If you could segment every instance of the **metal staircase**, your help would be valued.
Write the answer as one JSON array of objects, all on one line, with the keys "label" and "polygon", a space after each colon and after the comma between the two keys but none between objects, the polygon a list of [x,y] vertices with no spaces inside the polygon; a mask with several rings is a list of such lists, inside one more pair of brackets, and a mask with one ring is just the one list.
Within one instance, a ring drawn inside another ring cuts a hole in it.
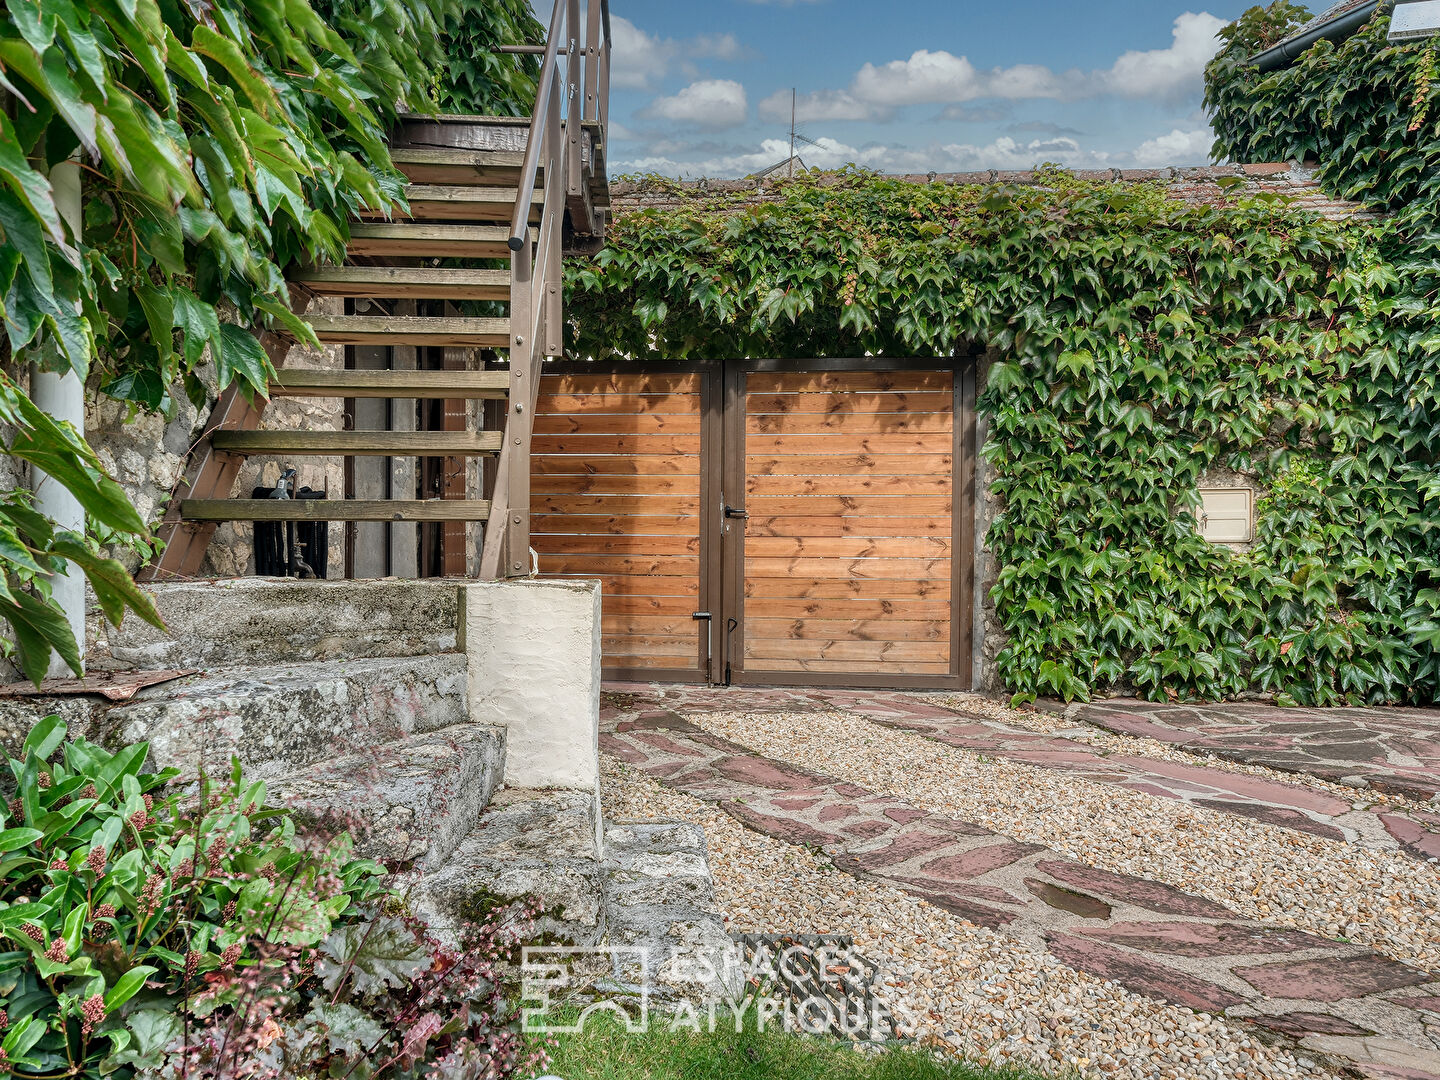
[{"label": "metal staircase", "polygon": [[[407,179],[408,213],[388,221],[377,211],[362,211],[352,228],[345,265],[304,268],[290,280],[296,308],[324,344],[447,349],[445,370],[300,370],[281,367],[291,341],[268,331],[260,339],[278,369],[269,396],[439,401],[463,406],[474,399],[504,401],[504,420],[492,430],[369,430],[264,430],[264,400],[247,401],[233,389],[220,396],[162,523],[163,552],[141,577],[154,581],[196,575],[217,524],[224,521],[485,522],[479,577],[521,576],[529,571],[529,483],[531,422],[542,359],[563,353],[561,253],[596,248],[603,238],[608,196],[604,158],[610,44],[608,0],[588,0],[583,24],[578,0],[556,0],[545,45],[503,48],[544,56],[532,117],[406,116],[392,138],[392,159]],[[486,471],[485,498],[231,499],[242,462],[259,455],[446,458],[498,457],[498,465]],[[366,313],[304,315],[315,297],[339,297]],[[472,300],[508,304],[504,317],[460,315],[456,307]],[[476,357],[482,348],[507,357],[505,366],[480,367]]]}]

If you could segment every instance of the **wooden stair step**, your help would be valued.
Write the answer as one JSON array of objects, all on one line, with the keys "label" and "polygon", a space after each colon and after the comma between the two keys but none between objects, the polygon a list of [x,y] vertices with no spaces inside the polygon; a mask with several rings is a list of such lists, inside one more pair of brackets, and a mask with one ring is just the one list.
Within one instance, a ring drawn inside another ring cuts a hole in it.
[{"label": "wooden stair step", "polygon": [[[347,254],[351,256],[402,257],[507,258],[512,254],[508,246],[509,225],[446,225],[412,222],[359,223],[351,226],[351,238],[347,245]],[[532,243],[536,231],[532,228]]]},{"label": "wooden stair step", "polygon": [[326,370],[281,368],[270,384],[270,397],[412,398],[439,399],[502,399],[508,396],[509,372],[501,370],[463,371],[441,370]]},{"label": "wooden stair step", "polygon": [[401,522],[488,521],[491,505],[488,500],[340,500],[212,499],[208,500],[181,500],[180,514],[183,520],[220,522],[231,521],[326,521]]},{"label": "wooden stair step", "polygon": [[[516,188],[457,185],[411,184],[406,187],[406,197],[410,207],[409,213],[395,212],[394,219],[400,221],[490,221],[510,223],[516,200]],[[538,222],[545,194],[538,189],[532,193],[529,221]],[[385,220],[384,212],[373,208],[361,208],[359,213],[362,218]]]},{"label": "wooden stair step", "polygon": [[[411,183],[499,186],[518,184],[524,156],[521,151],[425,147],[398,147],[390,149],[392,161]],[[537,184],[543,183],[543,167],[538,171]]]},{"label": "wooden stair step", "polygon": [[440,346],[445,345],[508,348],[510,344],[510,320],[506,318],[435,318],[415,316],[352,316],[312,316],[306,319],[322,342],[332,344],[366,344],[387,345],[406,344]]},{"label": "wooden stair step", "polygon": [[498,452],[502,444],[502,432],[397,432],[385,431],[219,430],[211,433],[211,445],[218,451],[250,455],[379,456],[478,456]]},{"label": "wooden stair step", "polygon": [[504,269],[475,269],[346,265],[308,268],[293,275],[291,279],[318,295],[366,298],[409,299],[486,300],[508,301],[510,297],[510,272]]}]

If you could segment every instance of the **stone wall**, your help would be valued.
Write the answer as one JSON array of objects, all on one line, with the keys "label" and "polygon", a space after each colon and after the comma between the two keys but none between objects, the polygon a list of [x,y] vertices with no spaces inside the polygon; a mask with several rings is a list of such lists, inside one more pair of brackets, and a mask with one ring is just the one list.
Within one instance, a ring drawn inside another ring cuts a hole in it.
[{"label": "stone wall", "polygon": [[[215,400],[215,374],[208,363],[197,373],[210,390],[210,404],[198,410],[177,385],[172,417],[130,410],[127,404],[99,396],[94,385],[87,396],[86,437],[104,467],[121,484],[144,519],[157,522],[186,466],[188,455],[200,436]],[[234,495],[247,497],[256,486],[274,487],[284,463],[296,466],[298,485],[327,490],[332,498],[344,496],[343,458],[298,457],[289,462],[271,458],[254,458],[242,468]],[[344,421],[341,399],[277,398],[266,407],[264,424],[268,428],[341,429]],[[226,523],[218,528],[208,551],[202,576],[237,577],[254,573],[251,525]],[[295,345],[289,352],[283,366],[305,368],[344,368],[344,346],[329,346],[316,350]],[[330,576],[343,572],[343,531],[331,528]],[[341,314],[343,300],[317,301],[311,310],[323,314]],[[133,570],[140,561],[134,554],[117,553]]]}]

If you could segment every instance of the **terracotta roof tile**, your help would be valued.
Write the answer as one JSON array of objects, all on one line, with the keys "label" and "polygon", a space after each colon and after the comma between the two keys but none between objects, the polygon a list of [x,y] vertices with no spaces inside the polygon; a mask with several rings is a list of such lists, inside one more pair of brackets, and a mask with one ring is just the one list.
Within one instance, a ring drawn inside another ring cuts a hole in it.
[{"label": "terracotta roof tile", "polygon": [[[1222,205],[1241,196],[1269,193],[1295,198],[1297,207],[1333,220],[1368,220],[1377,216],[1357,203],[1329,198],[1318,186],[1311,171],[1295,163],[1258,163],[1254,164],[1123,170],[1085,170],[1073,175],[1099,181],[1160,183],[1171,198],[1198,205]],[[693,193],[742,196],[746,202],[759,203],[773,200],[785,182],[762,178],[748,178],[741,180],[675,182],[621,181],[612,182],[613,213],[617,216],[642,209],[683,205]],[[941,183],[965,186],[993,184],[1028,185],[1038,183],[1034,171],[989,171],[984,172],[912,174],[893,178],[918,184]],[[1242,184],[1221,186],[1220,179],[1238,177]],[[821,184],[840,175],[822,173]]]}]

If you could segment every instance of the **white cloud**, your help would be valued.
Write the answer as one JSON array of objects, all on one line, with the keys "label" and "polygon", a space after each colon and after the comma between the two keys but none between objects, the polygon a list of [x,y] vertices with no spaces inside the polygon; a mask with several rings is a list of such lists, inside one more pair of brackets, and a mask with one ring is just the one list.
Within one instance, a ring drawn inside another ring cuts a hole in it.
[{"label": "white cloud", "polygon": [[749,53],[732,34],[704,34],[681,41],[652,35],[622,16],[611,16],[612,49],[611,78],[613,87],[624,89],[647,89],[654,86],[674,69],[692,78],[698,73],[691,59],[737,60]]},{"label": "white cloud", "polygon": [[612,50],[611,77],[613,87],[630,89],[644,88],[663,77],[673,61],[678,50],[675,42],[661,39],[641,30],[628,19],[613,15],[611,20]]},{"label": "white cloud", "polygon": [[[866,63],[853,77],[847,90],[822,90],[801,96],[809,120],[884,120],[892,108],[918,104],[958,104],[979,99],[1025,100],[1117,96],[1126,98],[1174,100],[1200,88],[1205,65],[1220,47],[1215,35],[1226,23],[1212,14],[1185,12],[1175,19],[1169,48],[1123,53],[1109,69],[1087,72],[1076,70],[1057,72],[1043,65],[1025,64],[989,69],[978,68],[965,56],[957,56],[945,50],[917,50],[906,60],[893,60],[883,64]],[[781,91],[762,102],[762,112],[774,119],[782,109],[788,119],[788,94]]]},{"label": "white cloud", "polygon": [[[826,136],[796,150],[808,166],[833,170],[852,163],[884,173],[914,173],[971,171],[994,169],[1029,169],[1049,161],[1074,168],[1101,168],[1113,164],[1112,155],[1085,149],[1072,138],[1054,138],[1023,142],[1005,136],[985,145],[959,143],[935,144],[919,149],[879,144],[857,147]],[[617,168],[626,172],[655,172],[674,176],[727,178],[747,175],[788,159],[789,145],[785,139],[766,139],[756,151],[713,155],[696,161],[678,145],[665,146],[665,151],[617,163]]]},{"label": "white cloud", "polygon": [[[890,110],[859,101],[846,90],[823,90],[800,95],[795,100],[795,114],[797,122],[863,120],[879,119],[888,114]],[[791,116],[791,91],[781,89],[760,102],[759,111],[762,118],[788,124]]]},{"label": "white cloud", "polygon": [[1144,167],[1196,165],[1208,163],[1215,133],[1208,127],[1190,131],[1172,130],[1169,134],[1147,140],[1139,145],[1131,155],[1136,165]]},{"label": "white cloud", "polygon": [[748,109],[746,94],[742,85],[734,80],[713,79],[698,81],[681,89],[676,95],[656,98],[645,111],[647,115],[715,130],[738,126],[745,121]]},{"label": "white cloud", "polygon": [[1196,90],[1202,85],[1204,68],[1221,46],[1215,35],[1226,25],[1226,21],[1206,12],[1198,13],[1186,12],[1176,18],[1172,32],[1173,42],[1169,48],[1144,51],[1128,51],[1122,55],[1102,78],[1104,88],[1123,97],[1138,98],[1156,97],[1170,99]]},{"label": "white cloud", "polygon": [[734,60],[744,57],[748,52],[731,32],[722,34],[703,34],[689,40],[687,51],[693,57],[723,60]]}]

